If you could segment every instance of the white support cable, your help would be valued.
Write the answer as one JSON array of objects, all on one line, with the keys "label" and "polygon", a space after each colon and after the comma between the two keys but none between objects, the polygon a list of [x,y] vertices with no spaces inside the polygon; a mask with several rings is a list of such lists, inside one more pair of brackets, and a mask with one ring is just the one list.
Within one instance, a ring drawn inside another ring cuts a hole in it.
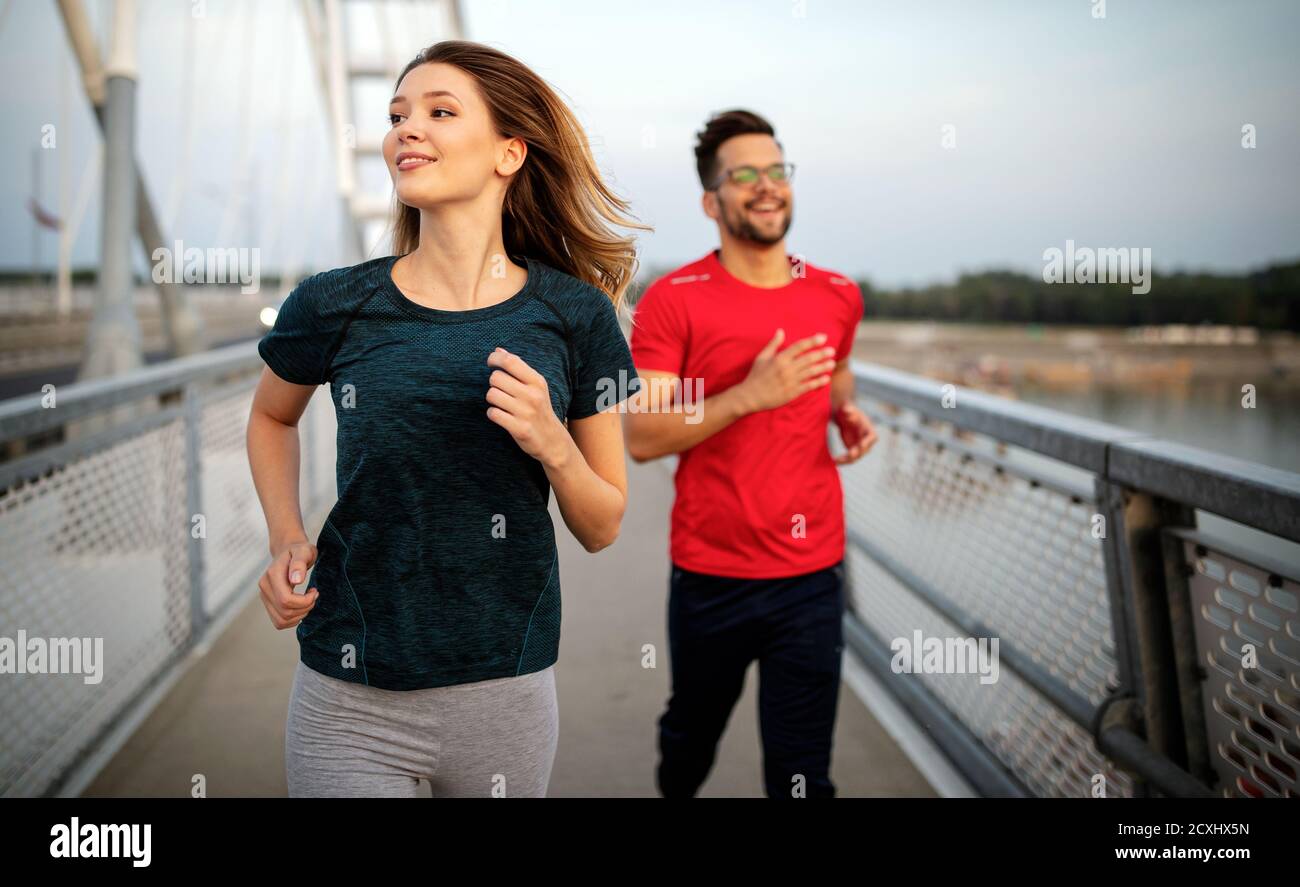
[{"label": "white support cable", "polygon": [[[299,196],[292,205],[296,212],[295,220],[313,220],[324,217],[325,209],[321,207],[321,195],[328,191],[330,176],[321,173],[320,151],[299,152],[294,150],[303,140],[304,126],[292,125],[286,120],[289,131],[289,150],[292,157],[310,157],[306,164],[294,164],[295,189],[286,189],[285,205],[289,205],[289,195]],[[303,257],[309,226],[299,221],[278,239],[282,246],[278,247],[285,258],[279,260],[279,297],[286,297],[298,279],[298,275],[303,266]],[[311,0],[304,0],[298,5],[304,17],[303,42],[294,41],[294,63],[291,68],[297,82],[305,43],[307,62],[314,62],[316,53],[312,53],[312,34],[316,32],[308,18],[316,10]],[[317,114],[310,119],[317,123],[330,117]],[[308,183],[305,187],[299,185],[299,180]],[[316,187],[324,182],[325,187]]]},{"label": "white support cable", "polygon": [[387,3],[382,3],[373,8],[373,13],[377,21],[377,28],[381,42],[380,53],[384,67],[389,71],[389,80],[393,79],[399,70],[396,45],[393,38],[392,5]]},{"label": "white support cable", "polygon": [[438,4],[434,12],[434,24],[439,34],[445,33],[449,35],[446,39],[460,39],[462,35],[460,34],[458,9],[454,0],[447,0]]},{"label": "white support cable", "polygon": [[[313,233],[309,225],[294,225],[293,230],[293,246],[288,259],[281,269],[280,299],[287,296],[297,281],[303,265],[302,258],[306,250],[307,239]],[[305,196],[300,209],[305,219],[315,219],[322,218],[325,211],[324,196],[327,192],[326,188],[314,187],[301,188],[297,193]],[[314,170],[320,168],[313,163]],[[316,180],[322,178],[318,173]],[[329,176],[323,176],[328,180]]]},{"label": "white support cable", "polygon": [[[70,311],[72,287],[71,280],[71,244],[68,231],[68,218],[72,193],[70,178],[70,170],[73,151],[58,151],[58,209],[59,223],[56,264],[55,295],[55,307],[59,315],[66,317]],[[70,130],[71,78],[68,59],[60,52],[59,57],[59,88],[58,123],[56,133],[56,146],[58,137],[66,137]],[[6,3],[5,11],[0,11],[0,31],[7,7]]]},{"label": "white support cable", "polygon": [[[241,0],[239,7],[243,36],[240,53],[239,134],[235,167],[229,180],[230,185],[216,241],[217,245],[223,248],[231,245],[239,212],[247,201],[252,199],[249,171],[252,144],[253,82],[252,72],[255,55],[257,29],[254,25],[254,14],[250,9],[247,0]],[[252,232],[245,232],[246,237]]]},{"label": "white support cable", "polygon": [[[381,141],[359,126],[353,85],[365,79],[393,79],[405,62],[401,55],[409,50],[412,54],[437,39],[459,36],[459,7],[446,0],[377,0],[369,5],[376,33],[369,36],[363,21],[345,17],[341,0],[300,0],[304,24],[322,85],[333,130],[330,141],[335,147],[336,186],[346,213],[353,243],[361,258],[370,256],[384,232],[380,230],[378,237],[370,236],[376,227],[386,229],[392,209],[391,183],[380,192],[366,188],[367,178],[362,175],[362,160],[380,155]],[[356,55],[356,39],[367,36],[383,45],[381,57]],[[419,46],[398,45],[403,40],[418,42]],[[400,23],[394,40],[391,22]]]},{"label": "white support cable", "polygon": [[193,150],[195,73],[198,68],[198,45],[196,19],[194,15],[185,15],[186,22],[184,26],[181,97],[181,127],[182,133],[180,157],[171,179],[163,222],[164,229],[175,234],[179,231],[178,225],[188,186]]},{"label": "white support cable", "polygon": [[81,0],[58,0],[67,35],[82,74],[84,88],[93,107],[101,107],[105,99],[104,73],[98,41]]},{"label": "white support cable", "polygon": [[120,77],[138,80],[139,73],[138,66],[136,24],[138,20],[138,11],[136,0],[114,0],[110,52],[104,67],[104,78]]},{"label": "white support cable", "polygon": [[[363,241],[369,256],[382,244],[391,224],[392,206],[391,190],[387,190],[382,195],[372,192],[356,202],[355,214],[362,231]],[[380,67],[385,73],[385,78],[389,83],[395,79],[405,61],[399,57],[393,22],[395,14],[399,21],[409,8],[408,3],[397,7],[389,1],[370,6],[380,44]],[[382,158],[382,135],[375,140],[366,133],[358,132],[358,155],[355,159],[359,174],[363,157]],[[397,34],[412,33],[404,28],[398,28]]]},{"label": "white support cable", "polygon": [[448,27],[451,34],[451,39],[464,39],[464,19],[462,13],[460,0],[445,0],[449,19]]},{"label": "white support cable", "polygon": [[333,122],[332,140],[336,147],[336,156],[338,187],[344,198],[350,201],[355,191],[355,177],[351,147],[344,136],[344,128],[353,123],[350,111],[349,85],[346,79],[347,49],[339,0],[324,0],[328,61],[329,93]]},{"label": "white support cable", "polygon": [[[333,134],[342,132],[343,116],[339,101],[338,79],[333,73],[330,32],[327,11],[321,7],[324,0],[300,0],[300,7],[310,55],[319,84],[329,126],[324,142],[337,149],[339,140]],[[347,238],[350,245],[344,247],[346,252],[359,254],[361,250],[361,240],[352,216],[349,198],[340,186],[340,171],[342,167],[339,152],[335,149],[333,160],[333,190],[338,196],[338,205],[348,227]],[[312,152],[313,161],[319,156],[318,152]],[[337,8],[335,22],[337,26]]]},{"label": "white support cable", "polygon": [[[296,42],[293,49],[282,47],[279,53],[280,62],[279,71],[277,146],[279,158],[297,158],[297,154],[290,151],[293,128],[290,123],[289,97],[292,92],[290,82],[294,69],[291,63],[296,61]],[[290,163],[287,169],[282,168],[277,178],[277,186],[271,208],[271,223],[268,234],[267,257],[278,266],[282,265],[281,247],[285,222],[284,211],[290,191],[291,177],[298,171],[300,164]],[[291,7],[284,5],[285,19],[276,33],[291,34]]]},{"label": "white support cable", "polygon": [[[99,191],[99,181],[102,168],[104,148],[102,140],[96,140],[93,146],[88,152],[81,176],[78,182],[76,202],[64,224],[65,237],[60,240],[60,261],[66,261],[70,264],[72,251],[92,198]],[[66,305],[62,292],[60,296],[59,312],[65,316],[72,311],[71,290],[68,291]]]},{"label": "white support cable", "polygon": [[[234,13],[217,17],[218,24],[209,30],[215,34],[215,40],[210,54],[212,58],[224,62],[232,58],[233,46],[237,37],[238,20]],[[217,102],[226,99],[230,92],[229,90],[219,90],[217,98],[208,98],[208,105],[214,107]],[[204,196],[215,201],[208,187],[219,183],[204,180],[201,192]],[[219,112],[226,116],[237,116],[238,109],[222,108]],[[225,215],[223,206],[223,213],[218,225],[224,225]],[[235,0],[236,4],[243,0]]]}]

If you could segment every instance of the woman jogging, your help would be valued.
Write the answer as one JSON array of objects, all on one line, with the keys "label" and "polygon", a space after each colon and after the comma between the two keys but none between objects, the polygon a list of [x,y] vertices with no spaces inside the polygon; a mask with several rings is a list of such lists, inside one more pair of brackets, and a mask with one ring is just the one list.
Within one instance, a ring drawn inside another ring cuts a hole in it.
[{"label": "woman jogging", "polygon": [[[547,84],[519,61],[481,44],[446,40],[419,53],[398,79],[382,151],[396,191],[393,255],[315,274],[295,286],[258,349],[266,364],[251,409],[247,443],[253,478],[266,516],[272,562],[258,585],[274,626],[295,629],[301,649],[286,722],[286,770],[290,796],[415,796],[418,778],[428,779],[435,796],[545,796],[559,726],[552,664],[557,661],[561,606],[555,532],[547,509],[551,488],[567,527],[589,552],[615,540],[625,510],[626,484],[621,418],[614,410],[636,373],[616,312],[636,266],[632,237],[616,235],[611,226],[645,229],[603,182],[576,118]],[[328,382],[337,417],[337,500],[313,545],[307,538],[298,504],[299,443],[296,424],[316,386]]]}]

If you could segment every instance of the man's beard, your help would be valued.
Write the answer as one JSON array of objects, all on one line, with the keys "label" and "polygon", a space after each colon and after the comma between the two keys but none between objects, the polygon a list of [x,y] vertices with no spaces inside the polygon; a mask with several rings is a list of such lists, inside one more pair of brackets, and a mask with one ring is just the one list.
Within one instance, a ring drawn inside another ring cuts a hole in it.
[{"label": "man's beard", "polygon": [[789,202],[786,201],[785,219],[778,234],[768,235],[763,234],[751,224],[746,216],[747,208],[742,205],[734,215],[724,209],[723,218],[725,226],[729,234],[738,239],[769,245],[780,242],[785,236],[792,222],[792,212],[789,208]]}]

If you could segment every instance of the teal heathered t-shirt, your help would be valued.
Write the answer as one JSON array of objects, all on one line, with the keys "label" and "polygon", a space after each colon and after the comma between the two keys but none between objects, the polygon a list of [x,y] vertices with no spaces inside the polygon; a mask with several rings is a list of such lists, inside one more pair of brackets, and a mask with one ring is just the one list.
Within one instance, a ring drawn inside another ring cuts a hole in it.
[{"label": "teal heathered t-shirt", "polygon": [[488,417],[489,355],[498,345],[519,356],[545,377],[555,413],[561,420],[585,418],[619,403],[635,386],[636,370],[610,298],[598,288],[536,259],[526,258],[527,283],[515,296],[491,306],[461,311],[428,308],[409,300],[392,282],[391,269],[398,257],[389,256],[315,274],[294,287],[257,350],[279,377],[296,384],[329,384],[337,418],[337,500],[317,537],[317,561],[303,589],[318,588],[319,600],[297,628],[301,662],[326,675],[387,689],[414,689],[466,683],[539,671],[557,661],[561,613],[559,567],[549,503],[550,487],[543,467]]}]

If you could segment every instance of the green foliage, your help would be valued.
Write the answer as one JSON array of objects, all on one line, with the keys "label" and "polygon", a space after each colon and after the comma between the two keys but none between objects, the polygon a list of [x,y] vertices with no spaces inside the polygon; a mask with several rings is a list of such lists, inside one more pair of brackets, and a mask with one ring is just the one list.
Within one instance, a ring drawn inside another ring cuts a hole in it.
[{"label": "green foliage", "polygon": [[989,271],[962,274],[954,284],[892,290],[879,290],[860,280],[867,319],[904,319],[982,323],[1026,323],[1127,326],[1154,324],[1225,324],[1300,332],[1300,262],[1273,266],[1245,275],[1223,275],[1203,273],[1153,273],[1150,292],[1136,295],[1129,284],[1047,284],[1039,277],[1008,271]]}]

